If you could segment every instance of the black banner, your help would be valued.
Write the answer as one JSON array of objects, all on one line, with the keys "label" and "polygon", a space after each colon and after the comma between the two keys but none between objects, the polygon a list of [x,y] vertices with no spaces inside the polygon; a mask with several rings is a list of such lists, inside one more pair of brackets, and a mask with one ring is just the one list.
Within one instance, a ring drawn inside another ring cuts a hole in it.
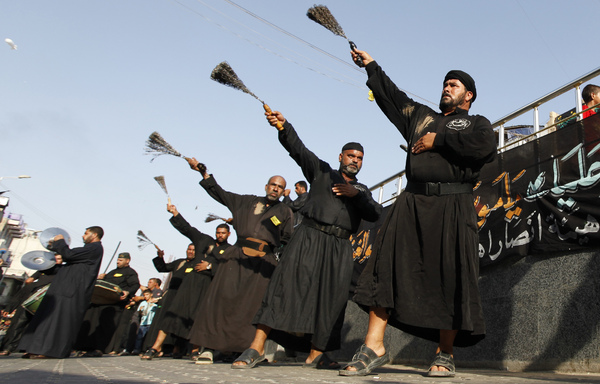
[{"label": "black banner", "polygon": [[528,255],[554,251],[565,251],[600,245],[599,219],[600,215],[600,115],[594,115],[582,121],[572,123],[562,128],[499,154],[495,162],[485,166],[481,175],[481,182],[474,194],[479,220],[479,255],[484,266],[513,255]]}]

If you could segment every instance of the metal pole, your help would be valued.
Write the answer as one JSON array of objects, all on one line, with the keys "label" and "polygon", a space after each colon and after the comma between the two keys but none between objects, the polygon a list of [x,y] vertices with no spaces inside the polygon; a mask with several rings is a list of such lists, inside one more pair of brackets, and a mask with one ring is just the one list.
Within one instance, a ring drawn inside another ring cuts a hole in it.
[{"label": "metal pole", "polygon": [[583,102],[580,89],[580,88],[579,84],[575,89],[576,93],[576,105],[577,121],[581,120],[582,119],[582,115],[580,113],[582,110],[582,106]]}]

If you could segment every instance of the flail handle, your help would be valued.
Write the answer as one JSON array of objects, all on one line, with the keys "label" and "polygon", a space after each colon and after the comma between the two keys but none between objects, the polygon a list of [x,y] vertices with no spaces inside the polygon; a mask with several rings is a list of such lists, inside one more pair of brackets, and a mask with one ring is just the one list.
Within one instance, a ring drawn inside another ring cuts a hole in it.
[{"label": "flail handle", "polygon": [[357,56],[356,59],[356,63],[359,67],[363,67],[365,66],[361,56],[356,53],[357,46],[356,45],[353,41],[349,41],[350,46],[351,50],[355,52]]},{"label": "flail handle", "polygon": [[[265,103],[263,103],[263,106],[266,112],[270,114],[272,113],[272,111],[270,107]],[[276,127],[279,131],[283,130],[283,127],[281,123],[279,122],[277,122]]]}]

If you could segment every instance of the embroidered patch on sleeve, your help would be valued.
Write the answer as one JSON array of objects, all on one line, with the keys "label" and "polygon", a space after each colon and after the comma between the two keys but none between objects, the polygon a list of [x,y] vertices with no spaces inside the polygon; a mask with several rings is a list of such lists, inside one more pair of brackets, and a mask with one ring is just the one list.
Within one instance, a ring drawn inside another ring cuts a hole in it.
[{"label": "embroidered patch on sleeve", "polygon": [[281,224],[280,220],[275,216],[272,216],[270,219],[275,226],[277,226]]}]

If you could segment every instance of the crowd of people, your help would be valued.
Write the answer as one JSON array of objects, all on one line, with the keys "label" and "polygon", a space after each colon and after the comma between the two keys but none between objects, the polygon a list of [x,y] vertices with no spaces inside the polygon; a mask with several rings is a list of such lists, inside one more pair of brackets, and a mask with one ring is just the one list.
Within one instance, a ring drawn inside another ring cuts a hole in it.
[{"label": "crowd of people", "polygon": [[[365,375],[392,360],[383,343],[384,328],[389,324],[411,334],[438,343],[428,376],[451,376],[455,374],[453,346],[471,346],[484,338],[485,328],[478,288],[477,224],[472,192],[482,166],[494,158],[497,146],[489,120],[484,117],[467,113],[477,96],[475,82],[465,71],[451,70],[444,79],[439,112],[412,100],[391,81],[368,53],[355,49],[351,55],[356,62],[362,59],[377,104],[408,143],[406,166],[407,187],[396,199],[375,240],[373,251],[358,283],[353,300],[369,313],[368,334],[349,364],[343,367],[326,354],[341,347],[341,333],[353,268],[351,237],[363,220],[377,222],[383,211],[367,187],[357,179],[366,151],[360,143],[350,141],[341,148],[337,164],[328,164],[307,148],[290,122],[278,111],[266,112],[267,123],[276,128],[279,141],[302,171],[308,183],[300,181],[294,185],[298,198],[292,201],[285,178],[276,174],[268,179],[263,196],[233,193],[221,187],[205,165],[194,158],[188,158],[189,167],[200,175],[200,186],[214,199],[230,210],[238,241],[229,245],[230,225],[218,225],[214,238],[199,231],[188,223],[174,205],[167,206],[172,226],[191,241],[183,258],[165,263],[161,249],[153,262],[158,272],[171,273],[164,295],[156,278],[150,280],[140,296],[134,296],[140,285],[136,272],[129,267],[130,254],[120,253],[115,270],[98,275],[102,252],[102,228],[90,227],[83,236],[85,247],[70,249],[58,235],[52,247],[65,263],[41,274],[53,280],[35,315],[25,314],[21,340],[6,338],[1,347],[5,354],[21,349],[28,358],[65,358],[75,350],[79,356],[139,354],[144,362],[170,354],[174,359],[188,354],[198,364],[212,364],[217,353],[235,369],[250,369],[266,359],[266,341],[272,340],[289,350],[308,353],[303,366],[339,370],[340,376]],[[120,294],[116,302],[91,302],[97,278],[118,286]]]}]

